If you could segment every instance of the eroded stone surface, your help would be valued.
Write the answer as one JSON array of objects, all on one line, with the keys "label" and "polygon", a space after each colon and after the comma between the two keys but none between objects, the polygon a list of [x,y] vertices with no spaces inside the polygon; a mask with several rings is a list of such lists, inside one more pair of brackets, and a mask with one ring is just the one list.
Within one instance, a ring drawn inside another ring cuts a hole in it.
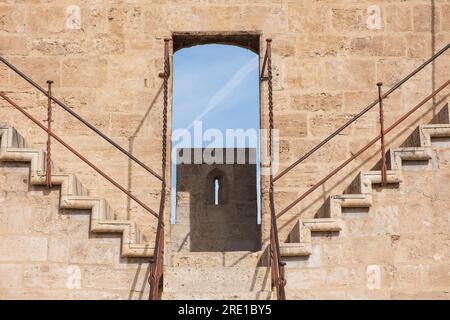
[{"label": "eroded stone surface", "polygon": [[[309,1],[204,1],[128,1],[79,3],[79,13],[56,1],[41,3],[13,0],[0,3],[0,52],[43,87],[46,80],[54,80],[54,94],[151,167],[160,169],[161,117],[161,79],[156,76],[162,70],[163,38],[174,32],[248,31],[261,33],[261,39],[273,38],[275,124],[280,130],[281,145],[280,168],[284,168],[377,97],[375,81],[383,81],[387,88],[448,42],[450,7],[446,1],[435,1],[434,8],[420,0],[379,2],[380,26],[368,26],[370,4],[351,0]],[[291,282],[291,298],[441,298],[448,299],[448,275],[440,265],[448,264],[448,255],[443,254],[448,245],[448,191],[448,151],[443,147],[437,154],[439,174],[411,172],[398,192],[382,192],[375,197],[375,204],[369,213],[352,212],[342,232],[346,240],[323,237],[314,244],[314,253],[321,253],[310,261],[290,262],[300,268],[326,270],[309,274],[298,273],[298,279],[318,279],[319,283],[306,281],[307,289]],[[88,215],[73,217],[71,212],[58,213],[57,192],[46,193],[42,190],[28,190],[28,168],[1,167],[0,210],[1,250],[6,250],[0,257],[0,298],[75,298],[146,298],[141,293],[143,280],[134,288],[132,275],[116,271],[131,267],[135,271],[140,268],[117,257],[117,238],[90,244]],[[55,108],[55,128],[85,155],[106,168],[120,182],[155,208],[159,205],[159,183],[59,108]],[[379,132],[376,109],[370,116],[339,135],[339,141],[315,156],[293,174],[280,180],[275,188],[275,205],[279,211]],[[53,157],[63,170],[76,174],[91,193],[106,198],[120,217],[136,220],[149,239],[154,238],[155,220],[59,145],[54,143]],[[286,238],[297,218],[314,216],[329,194],[341,193],[362,167],[369,168],[379,160],[379,150],[375,148],[348,166],[346,173],[336,176],[280,220],[280,239]],[[433,87],[448,79],[449,59],[440,59],[432,70],[425,69],[420,75],[385,101],[389,111],[385,120],[390,123],[432,91]],[[40,119],[46,119],[45,99],[2,65],[0,69],[0,89]],[[34,148],[45,148],[46,136],[4,102],[0,100],[0,118],[17,128]],[[82,279],[80,289],[57,288],[65,277],[78,274],[75,267],[64,277],[57,267],[69,265],[69,260],[79,266]],[[404,132],[390,136],[389,143],[398,147],[417,125],[407,119]],[[264,128],[268,126],[266,88],[262,85],[261,123]],[[267,193],[263,192],[263,239],[268,237]],[[94,276],[97,271],[112,274],[97,284]],[[430,105],[426,103],[421,123],[431,118]],[[348,279],[352,286],[344,289],[342,279]],[[36,281],[25,285],[24,274]],[[111,279],[120,282],[114,289],[108,283]],[[19,270],[19,276],[7,276],[11,270]],[[262,179],[263,190],[267,189],[267,181]],[[328,266],[340,266],[332,273]],[[323,282],[334,287],[322,289]],[[260,51],[261,59],[266,47],[262,45]],[[10,253],[11,247],[24,249]]]}]

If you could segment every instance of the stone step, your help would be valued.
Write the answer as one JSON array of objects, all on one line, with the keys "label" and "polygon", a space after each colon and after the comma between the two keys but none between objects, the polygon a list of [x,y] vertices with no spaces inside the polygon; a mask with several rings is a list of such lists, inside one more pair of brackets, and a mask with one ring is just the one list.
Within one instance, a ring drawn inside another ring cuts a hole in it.
[{"label": "stone step", "polygon": [[261,252],[239,251],[235,251],[233,252],[198,252],[176,253],[171,254],[170,261],[170,266],[175,267],[198,267],[205,268],[212,267],[210,268],[223,267],[239,267],[256,268],[260,263]]},{"label": "stone step", "polygon": [[[90,196],[88,191],[84,188],[82,184],[74,174],[59,173],[55,168],[52,173],[52,184],[60,186],[60,209],[91,210],[90,231],[100,233],[122,233],[121,249],[120,253],[121,257],[144,258],[150,258],[153,254],[153,244],[149,243],[142,243],[142,237],[134,221],[128,220],[114,220],[115,215],[105,199]],[[30,178],[29,183],[32,185],[45,185],[46,153],[42,150],[27,148],[26,143],[22,136],[12,127],[4,124],[0,124],[0,161],[30,162]]]},{"label": "stone step", "polygon": [[272,291],[256,291],[252,292],[246,292],[224,293],[186,292],[162,292],[162,300],[270,300],[272,295]]},{"label": "stone step", "polygon": [[185,292],[226,293],[268,291],[270,288],[271,277],[269,268],[265,267],[249,268],[230,267],[214,268],[182,267],[169,267],[164,269],[164,287],[163,292]]}]

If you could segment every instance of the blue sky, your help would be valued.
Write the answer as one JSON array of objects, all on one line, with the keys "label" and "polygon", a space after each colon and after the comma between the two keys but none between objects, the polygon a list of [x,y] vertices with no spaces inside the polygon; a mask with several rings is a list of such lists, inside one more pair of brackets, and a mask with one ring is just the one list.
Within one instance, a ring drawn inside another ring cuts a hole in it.
[{"label": "blue sky", "polygon": [[[192,137],[194,121],[202,121],[203,131],[212,128],[220,130],[225,138],[225,129],[259,129],[259,65],[258,56],[249,50],[234,46],[210,44],[185,48],[176,52],[173,59],[173,121],[172,126],[173,130],[180,129],[188,129]],[[172,147],[205,147],[210,143],[206,140],[201,145],[190,143],[184,143],[180,146],[178,141],[172,141]],[[172,189],[175,190],[176,182],[175,167],[172,163]],[[219,144],[213,145],[219,147],[235,147],[236,145],[225,142],[223,145]],[[172,200],[172,212],[175,212],[174,204]],[[258,147],[253,144],[247,147]]]}]

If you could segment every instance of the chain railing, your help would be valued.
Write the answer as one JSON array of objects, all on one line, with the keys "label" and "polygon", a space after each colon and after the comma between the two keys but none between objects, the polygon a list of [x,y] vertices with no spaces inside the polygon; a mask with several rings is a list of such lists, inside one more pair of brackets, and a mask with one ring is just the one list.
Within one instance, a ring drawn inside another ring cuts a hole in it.
[{"label": "chain railing", "polygon": [[394,123],[373,139],[366,145],[362,148],[356,152],[348,159],[341,164],[335,169],[322,179],[311,187],[304,193],[298,198],[288,206],[279,212],[276,216],[278,218],[285,214],[289,210],[291,209],[319,187],[331,178],[355,159],[363,153],[378,141],[384,136],[391,131],[416,111],[424,104],[433,98],[450,84],[450,80],[447,80],[445,83],[426,97],[418,104],[405,114],[394,122]]},{"label": "chain railing", "polygon": [[[382,183],[386,182],[387,165],[386,167],[385,135],[396,126],[407,118],[411,113],[407,113],[386,130],[384,130],[384,119],[383,100],[395,91],[411,78],[440,56],[449,49],[450,43],[449,43],[401,80],[392,87],[384,94],[381,93],[381,83],[377,83],[378,89],[378,98],[356,115],[301,157],[273,178],[273,183],[277,181],[289,172],[294,168],[312,155],[323,146],[331,140],[374,107],[375,105],[379,104],[380,135],[343,163],[325,177],[311,187],[304,193],[279,212],[276,216],[278,218],[285,214],[338,172],[377,141],[381,140],[381,154],[382,166],[381,170],[382,176]],[[416,110],[422,105],[441,91],[448,85],[448,81],[433,92],[414,108],[411,110]]]},{"label": "chain railing", "polygon": [[[267,39],[266,42],[267,45],[260,78],[262,80],[266,80],[268,84],[268,95],[269,117],[269,139],[268,143],[269,153],[269,165],[270,169],[269,184],[270,219],[271,223],[270,228],[270,253],[271,265],[272,285],[276,290],[278,300],[286,300],[284,286],[285,288],[286,281],[284,277],[284,264],[281,260],[277,223],[275,214],[274,197],[273,165],[273,132],[274,128],[273,113],[273,83],[272,68],[271,45],[271,39]],[[267,66],[267,76],[264,76],[265,69]]]},{"label": "chain railing", "polygon": [[375,100],[368,105],[361,111],[350,119],[344,124],[307,152],[297,160],[287,167],[274,177],[274,182],[280,179],[298,165],[307,159],[341,132],[369,111],[382,100],[386,98],[400,87],[411,78],[423,69],[449,49],[450,43],[444,47],[401,80],[393,86],[385,93],[381,95],[381,97]]},{"label": "chain railing", "polygon": [[[382,83],[378,83],[378,99],[374,101],[301,157],[277,175],[273,175],[273,132],[274,128],[273,113],[273,87],[271,39],[266,39],[267,45],[259,80],[268,82],[269,134],[270,174],[269,183],[270,231],[270,250],[272,285],[276,290],[278,300],[286,300],[285,289],[286,282],[284,272],[285,264],[281,261],[280,246],[277,224],[277,219],[295,206],[378,141],[381,140],[381,162],[382,182],[386,182],[387,167],[386,162],[385,135],[391,131],[450,84],[450,79],[425,98],[386,129],[384,129],[384,119],[383,100],[395,91],[407,81],[448,50],[450,44],[448,44],[383,94],[381,90]],[[22,78],[42,93],[48,98],[47,115],[47,127],[7,96],[4,92],[0,92],[0,96],[16,109],[47,133],[47,146],[46,183],[51,188],[51,172],[52,168],[51,155],[51,139],[53,138],[129,197],[154,216],[158,218],[157,228],[153,258],[150,262],[150,276],[148,280],[150,285],[150,299],[159,299],[163,281],[164,240],[164,215],[166,198],[167,138],[168,86],[170,71],[169,39],[164,39],[163,106],[162,151],[162,175],[158,174],[95,127],[58,99],[52,95],[52,81],[48,81],[47,91],[0,55],[0,60]],[[52,131],[52,101],[58,105],[151,174],[161,181],[161,193],[159,213],[157,213],[123,187],[68,144]],[[280,179],[298,165],[304,161],[370,110],[377,104],[379,105],[380,134],[322,179],[277,214],[275,210],[274,199],[274,183]],[[267,68],[267,76],[264,75]]]},{"label": "chain railing", "polygon": [[[68,150],[89,166],[95,171],[107,180],[113,185],[137,203],[148,212],[154,216],[158,218],[158,214],[152,209],[135,196],[116,181],[95,165],[75,149],[67,143],[50,129],[34,117],[24,109],[2,92],[0,92],[0,96],[6,101],[13,107],[24,115],[43,130],[46,132],[49,137],[54,139],[62,145]],[[47,161],[51,161],[50,157],[47,156]],[[46,174],[46,183],[48,178]]]},{"label": "chain railing", "polygon": [[160,299],[160,294],[162,290],[163,282],[163,271],[164,249],[164,211],[166,199],[166,187],[167,145],[167,120],[168,98],[168,82],[170,75],[169,39],[165,39],[164,49],[163,100],[163,119],[162,142],[162,172],[161,193],[160,206],[157,229],[154,252],[153,258],[150,264],[150,271],[151,273],[149,278],[150,290],[150,299],[155,300]]},{"label": "chain railing", "polygon": [[[272,285],[277,289],[277,298],[281,300],[286,298],[284,289],[286,282],[284,275],[284,264],[281,260],[279,239],[278,238],[277,219],[298,204],[314,191],[372,146],[378,141],[380,141],[382,185],[387,182],[387,170],[386,145],[385,136],[415,112],[422,106],[443,90],[450,84],[450,80],[448,80],[430,94],[386,129],[384,127],[384,115],[383,100],[399,88],[411,78],[435,60],[449,49],[450,45],[449,43],[401,80],[391,87],[386,93],[382,94],[382,82],[377,83],[378,91],[378,99],[375,100],[318,144],[307,152],[301,157],[274,177],[272,169],[273,153],[273,109],[272,74],[271,39],[266,39],[267,46],[260,76],[260,81],[268,81],[269,124],[269,142],[270,162],[269,195],[271,223],[270,232],[270,245],[272,276]],[[379,108],[379,114],[380,134],[342,163],[335,169],[311,187],[299,197],[286,207],[276,214],[274,206],[274,183],[280,179],[301,163],[307,159],[341,132],[378,104]],[[267,76],[264,74],[267,68]]]},{"label": "chain railing", "polygon": [[[48,98],[47,113],[47,140],[46,149],[47,153],[46,162],[46,177],[45,181],[48,188],[52,188],[52,183],[51,179],[52,171],[51,148],[51,142],[52,142],[50,133],[52,130],[52,102],[50,98]],[[48,86],[48,93],[50,97],[51,95],[51,87],[53,82],[52,80],[48,80],[47,82]]]},{"label": "chain railing", "polygon": [[35,88],[42,93],[50,100],[57,104],[67,112],[78,120],[99,136],[112,145],[118,150],[151,174],[152,175],[161,181],[162,181],[162,177],[136,157],[122,147],[97,128],[82,117],[74,111],[68,106],[39,85],[39,84],[26,75],[20,70],[15,66],[4,58],[5,57],[0,56],[0,61],[4,63],[8,67],[23,79]]},{"label": "chain railing", "polygon": [[[149,213],[158,218],[154,254],[150,262],[150,276],[148,280],[150,287],[150,299],[159,299],[162,285],[164,245],[164,213],[166,198],[167,139],[168,87],[168,81],[170,76],[169,43],[170,39],[164,39],[164,57],[163,88],[164,88],[162,138],[162,175],[158,174],[143,162],[127,151],[93,125],[83,118],[64,103],[52,95],[52,85],[53,81],[47,80],[48,89],[46,90],[11,63],[4,58],[0,56],[0,61],[12,70],[23,79],[46,96],[48,100],[47,109],[47,127],[15,102],[3,92],[0,92],[0,96],[13,107],[24,115],[39,127],[47,133],[46,162],[45,182],[48,187],[52,186],[51,178],[52,172],[52,153],[51,144],[53,139],[58,142],[126,195],[137,203]],[[159,212],[157,213],[129,191],[95,165],[56,134],[52,130],[52,102],[58,105],[90,129],[156,178],[161,181],[161,194]]]}]

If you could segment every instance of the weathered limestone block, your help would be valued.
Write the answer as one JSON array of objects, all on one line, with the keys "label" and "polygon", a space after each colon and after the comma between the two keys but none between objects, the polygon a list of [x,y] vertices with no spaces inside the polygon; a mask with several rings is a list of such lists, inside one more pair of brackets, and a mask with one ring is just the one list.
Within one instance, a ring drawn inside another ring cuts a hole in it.
[{"label": "weathered limestone block", "polygon": [[126,14],[126,21],[124,27],[124,31],[128,34],[134,34],[132,35],[140,34],[143,32],[145,23],[145,9],[142,7],[135,6],[131,6],[131,7],[126,8],[125,12]]},{"label": "weathered limestone block", "polygon": [[69,239],[66,237],[51,237],[53,238],[49,238],[48,251],[48,261],[51,262],[68,262],[69,254]]},{"label": "weathered limestone block", "polygon": [[[77,264],[78,263],[84,263],[95,264],[99,265],[104,264],[109,264],[113,262],[114,258],[114,251],[113,247],[110,242],[104,243],[96,239],[80,240],[71,240],[69,247],[69,262]],[[117,245],[119,246],[119,242]]]},{"label": "weathered limestone block", "polygon": [[439,31],[440,27],[440,11],[439,7],[434,6],[434,8],[428,4],[422,4],[413,6],[413,30],[416,32],[428,32],[432,30]]},{"label": "weathered limestone block", "polygon": [[427,264],[438,263],[445,259],[446,253],[449,249],[449,241],[441,237],[437,237],[432,241],[425,241],[414,239],[401,239],[401,241],[396,242],[394,248],[395,252],[394,261],[398,263],[407,263],[420,265],[421,264]]},{"label": "weathered limestone block", "polygon": [[47,238],[41,237],[19,236],[0,236],[0,252],[2,252],[0,259],[2,261],[45,261],[47,258],[48,249],[47,247],[48,243]]},{"label": "weathered limestone block", "polygon": [[66,300],[70,298],[69,292],[65,291],[64,289],[50,290],[46,288],[27,288],[23,289],[12,289],[0,291],[0,297],[5,300]]},{"label": "weathered limestone block", "polygon": [[[16,58],[11,59],[11,62],[16,65],[20,65],[20,69],[27,74],[33,74],[33,80],[40,84],[41,86],[45,86],[47,80],[54,80],[54,85],[59,86],[60,84],[60,73],[59,60],[58,58],[40,57],[30,57],[26,57]],[[11,73],[11,84],[15,89],[20,88],[25,88],[29,89],[29,85],[21,78],[18,75]]]},{"label": "weathered limestone block", "polygon": [[71,87],[100,87],[104,85],[106,80],[107,72],[107,60],[103,59],[98,59],[92,60],[71,58],[63,61],[62,66],[62,82],[64,86]]},{"label": "weathered limestone block", "polygon": [[350,47],[349,41],[350,41],[348,37],[340,35],[325,35],[318,33],[320,34],[310,35],[306,34],[299,37],[295,47],[297,55],[297,57],[304,58],[308,57],[312,58],[314,57],[319,58],[324,57],[345,56],[351,53],[351,50],[357,51],[362,49]]},{"label": "weathered limestone block", "polygon": [[294,268],[292,269],[288,269],[288,272],[286,274],[286,281],[287,279],[286,290],[287,292],[291,291],[292,292],[299,291],[303,289],[308,289],[313,287],[317,287],[319,288],[327,286],[322,280],[326,278],[327,271],[322,268],[316,268],[300,269]]},{"label": "weathered limestone block", "polygon": [[307,125],[307,115],[303,113],[296,113],[294,114],[285,114],[276,116],[274,120],[274,125],[279,131],[280,137],[303,137],[307,136],[308,132]]},{"label": "weathered limestone block", "polygon": [[[344,104],[344,110],[347,112],[356,114],[360,111],[367,105],[371,102],[375,101],[377,93],[373,90],[366,92],[345,92],[343,96]],[[375,113],[377,112],[374,108],[369,112]]]},{"label": "weathered limestone block", "polygon": [[25,17],[26,13],[23,6],[1,5],[0,10],[2,13],[0,20],[0,31],[4,31],[9,33],[24,32],[26,23]]},{"label": "weathered limestone block", "polygon": [[375,64],[372,62],[367,60],[353,59],[344,59],[325,62],[325,74],[326,76],[323,83],[324,88],[328,90],[346,90],[350,91],[365,90],[373,88],[373,84],[375,83]]},{"label": "weathered limestone block", "polygon": [[346,293],[344,289],[338,290],[330,290],[325,289],[313,290],[310,289],[306,290],[297,290],[293,292],[287,292],[287,299],[302,300],[341,300],[346,299]]},{"label": "weathered limestone block", "polygon": [[[313,116],[312,116],[310,121],[309,132],[314,136],[323,138],[331,133],[335,130],[337,124],[344,124],[349,119],[350,115],[341,114],[337,115],[329,114],[318,114]],[[340,135],[347,135],[351,134],[351,128],[345,130],[340,133]]]},{"label": "weathered limestone block", "polygon": [[61,210],[59,219],[53,221],[49,227],[51,231],[53,236],[60,237],[64,237],[70,234],[71,238],[78,239],[84,239],[89,232],[89,219],[87,210],[80,210],[81,213],[83,213],[83,220],[77,220],[77,212],[73,213],[71,209],[70,213],[68,210]]},{"label": "weathered limestone block", "polygon": [[332,21],[331,19],[333,29],[338,32],[359,31],[366,29],[366,25],[365,16],[366,8],[353,8],[349,7],[351,8],[332,9]]},{"label": "weathered limestone block", "polygon": [[240,23],[245,30],[254,30],[260,28],[269,28],[271,32],[286,32],[288,28],[287,7],[278,4],[269,6],[267,5],[243,5],[240,16]]},{"label": "weathered limestone block", "polygon": [[87,45],[89,49],[101,54],[114,55],[123,54],[125,50],[125,46],[123,38],[116,37],[109,34],[100,34],[93,38],[91,42]]},{"label": "weathered limestone block", "polygon": [[88,6],[81,6],[81,25],[84,32],[88,34],[103,34],[107,32],[107,27],[108,19],[106,18],[107,14],[107,8],[98,4],[93,3]]},{"label": "weathered limestone block", "polygon": [[437,226],[434,222],[436,215],[434,215],[434,204],[422,203],[419,201],[412,203],[408,203],[401,207],[399,211],[400,223],[400,230],[401,234],[410,235],[418,233],[416,232],[424,233],[428,233],[432,234]]},{"label": "weathered limestone block", "polygon": [[208,292],[226,293],[239,292],[264,291],[269,286],[268,281],[269,269],[261,267],[255,269],[240,267],[234,268],[235,272],[228,272],[234,269],[228,268],[222,268],[218,266],[215,268],[195,268],[189,267],[167,268],[167,279],[164,279],[164,291],[169,292],[183,292],[187,288],[192,288],[191,291],[198,292],[205,291],[204,283],[208,283]]},{"label": "weathered limestone block", "polygon": [[0,289],[4,289],[19,288],[22,286],[22,266],[19,264],[2,264],[4,263],[0,264]]},{"label": "weathered limestone block", "polygon": [[334,112],[342,110],[343,103],[342,95],[338,94],[329,94],[325,92],[306,95],[308,94],[295,94],[291,96],[290,104],[291,110],[302,111],[310,111],[314,112],[318,111],[329,112]]},{"label": "weathered limestone block", "polygon": [[2,235],[11,234],[27,234],[31,233],[32,229],[33,219],[33,207],[25,207],[17,208],[17,203],[12,204],[6,203],[2,203],[2,207],[0,210],[0,224],[1,224],[0,228]]},{"label": "weathered limestone block", "polygon": [[325,65],[324,61],[319,60],[315,59],[303,59],[299,61],[294,61],[288,65],[293,70],[297,71],[287,72],[284,76],[285,82],[284,80],[285,89],[292,89],[305,88],[309,91],[322,92],[324,80],[326,76]]},{"label": "weathered limestone block", "polygon": [[28,8],[27,15],[26,26],[27,32],[35,34],[38,33],[59,33],[65,31],[66,19],[66,8],[61,6],[43,6],[37,5],[39,6],[33,6]]},{"label": "weathered limestone block", "polygon": [[447,300],[449,299],[449,295],[447,290],[423,290],[417,289],[419,290],[409,290],[393,291],[390,299],[407,300],[421,299],[430,300]]},{"label": "weathered limestone block", "polygon": [[49,55],[59,55],[78,54],[85,53],[83,48],[84,44],[84,40],[72,39],[52,38],[41,38],[33,39],[32,44],[32,49],[42,54]]},{"label": "weathered limestone block", "polygon": [[404,35],[399,36],[393,35],[386,36],[376,35],[374,36],[369,36],[353,38],[349,45],[349,53],[356,56],[389,56],[398,57],[405,56],[405,50],[407,46],[407,42]]},{"label": "weathered limestone block", "polygon": [[295,3],[290,3],[288,7],[289,13],[288,20],[289,18],[289,28],[292,32],[309,33],[317,33],[325,31],[327,24],[327,11],[325,7],[318,7],[312,6],[299,5]]},{"label": "weathered limestone block", "polygon": [[[296,174],[302,174],[308,173],[307,175],[313,173],[311,169],[315,170],[316,174],[320,174],[323,169],[322,166],[311,167],[305,164],[329,163],[333,161],[343,161],[348,155],[347,141],[337,139],[335,143],[327,145],[317,151],[317,153],[304,161],[302,172]],[[279,142],[285,148],[284,153],[280,156],[281,161],[287,164],[291,163],[305,153],[318,144],[322,140],[316,139],[284,139]],[[295,178],[296,175],[286,176],[286,179]]]},{"label": "weathered limestone block", "polygon": [[193,7],[192,10],[194,16],[202,17],[203,25],[216,25],[219,30],[229,31],[233,31],[233,26],[239,23],[241,18],[241,11],[240,7],[230,3],[229,5],[225,6],[210,4],[212,5],[206,6],[202,5]]},{"label": "weathered limestone block", "polygon": [[[59,130],[70,129],[72,133],[78,136],[89,136],[94,137],[98,142],[101,139],[94,132],[72,116],[65,112],[59,116],[59,121],[55,122],[54,128]],[[84,111],[83,116],[89,119],[90,123],[96,126],[100,130],[106,133],[110,132],[111,120],[111,116],[106,114],[97,113],[88,111]]]},{"label": "weathered limestone block", "polygon": [[450,5],[446,5],[444,4],[441,9],[441,30],[444,31],[450,31],[450,25],[445,21],[449,21],[450,13]]},{"label": "weathered limestone block", "polygon": [[24,266],[23,279],[24,287],[38,288],[55,289],[67,289],[67,285],[69,278],[70,274],[67,266],[62,266],[55,264],[44,263],[40,264],[32,264]]},{"label": "weathered limestone block", "polygon": [[[8,87],[9,81],[9,70],[6,66],[2,65],[1,67],[0,65],[0,85],[3,87]],[[0,106],[1,107],[3,104],[0,105]]]},{"label": "weathered limestone block", "polygon": [[2,54],[19,55],[26,55],[29,53],[30,49],[29,41],[26,37],[20,36],[11,36],[7,35],[9,36],[0,36],[0,50]]},{"label": "weathered limestone block", "polygon": [[[99,290],[84,290],[72,290],[68,292],[68,299],[77,300],[129,300],[130,293],[126,291],[117,291],[107,290],[103,291]],[[141,297],[142,300],[142,294]]]},{"label": "weathered limestone block", "polygon": [[344,265],[350,261],[351,257],[350,243],[343,241],[335,241],[331,242],[323,242],[321,245],[321,266],[325,266]]},{"label": "weathered limestone block", "polygon": [[118,6],[114,6],[109,8],[108,7],[107,13],[108,25],[107,23],[108,32],[119,35],[123,33],[124,25],[127,19],[126,14],[124,7]]},{"label": "weathered limestone block", "polygon": [[426,288],[429,288],[429,270],[430,266],[422,264],[417,265],[415,264],[402,264],[396,266],[394,276],[394,287],[401,288],[406,291],[413,289],[426,290]]},{"label": "weathered limestone block", "polygon": [[[140,286],[145,283],[145,275],[146,271],[145,267],[140,270],[134,272],[129,270],[113,269],[110,267],[91,265],[93,266],[88,266],[82,269],[82,277],[81,282],[83,287],[88,288],[102,289],[121,290],[131,290],[135,286]],[[137,275],[141,274],[141,280],[144,280],[144,281],[133,281]]]},{"label": "weathered limestone block", "polygon": [[2,185],[2,191],[14,193],[15,192],[28,191],[28,173],[29,169],[26,166],[18,164],[9,164],[1,163],[0,168],[0,182]]},{"label": "weathered limestone block", "polygon": [[412,31],[412,11],[410,5],[388,5],[385,10],[386,14],[386,29],[389,31],[397,32]]},{"label": "weathered limestone block", "polygon": [[366,210],[346,209],[345,212],[347,218],[346,223],[345,234],[349,236],[354,236],[358,237],[382,235],[394,235],[398,234],[399,225],[398,218],[398,213],[396,214],[395,207],[388,207],[386,208],[375,208]]},{"label": "weathered limestone block", "polygon": [[[411,59],[408,60],[398,61],[390,59],[380,59],[377,63],[377,74],[376,76],[378,80],[382,81],[384,86],[390,86],[397,82],[409,72],[406,70],[412,70],[416,66],[420,64]],[[411,86],[411,83],[408,84]]]},{"label": "weathered limestone block", "polygon": [[352,238],[351,244],[352,258],[353,263],[362,263],[371,264],[380,263],[386,261],[391,261],[393,253],[391,247],[391,237],[385,236],[381,236],[379,237],[366,237]]}]

